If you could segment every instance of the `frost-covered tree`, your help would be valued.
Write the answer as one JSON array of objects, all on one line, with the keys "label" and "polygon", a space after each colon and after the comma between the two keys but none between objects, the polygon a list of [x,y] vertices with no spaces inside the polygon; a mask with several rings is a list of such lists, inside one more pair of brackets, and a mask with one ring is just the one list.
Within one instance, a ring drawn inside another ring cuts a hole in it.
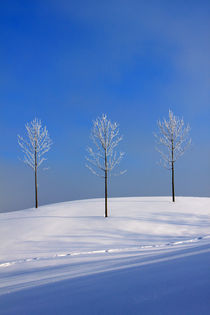
[{"label": "frost-covered tree", "polygon": [[155,134],[157,144],[158,144],[157,150],[161,156],[161,163],[166,169],[171,170],[172,178],[172,199],[175,203],[175,197],[174,174],[174,165],[177,160],[182,156],[191,143],[191,140],[189,136],[190,127],[189,124],[185,127],[183,119],[181,119],[178,117],[174,116],[173,112],[169,109],[169,120],[163,119],[163,121],[158,120],[157,124],[158,126],[158,134]]},{"label": "frost-covered tree", "polygon": [[[95,146],[95,151],[90,147],[87,148],[88,153],[88,157],[85,158],[87,162],[86,167],[94,174],[105,179],[105,217],[109,216],[108,215],[107,204],[107,199],[108,195],[107,190],[107,184],[108,178],[113,170],[115,168],[119,166],[120,162],[124,155],[124,153],[115,151],[117,147],[122,138],[119,134],[119,127],[116,122],[112,123],[107,117],[107,115],[103,114],[102,117],[96,119],[93,123],[91,134],[91,139]],[[114,175],[122,175],[127,171],[120,171]]]},{"label": "frost-covered tree", "polygon": [[50,149],[52,144],[52,140],[50,139],[48,131],[46,127],[42,127],[41,120],[36,118],[29,123],[25,124],[26,132],[26,137],[24,138],[18,135],[18,142],[24,154],[24,160],[23,158],[24,163],[33,169],[35,176],[35,207],[38,208],[38,196],[37,173],[38,169],[42,163],[46,160],[45,155]]}]

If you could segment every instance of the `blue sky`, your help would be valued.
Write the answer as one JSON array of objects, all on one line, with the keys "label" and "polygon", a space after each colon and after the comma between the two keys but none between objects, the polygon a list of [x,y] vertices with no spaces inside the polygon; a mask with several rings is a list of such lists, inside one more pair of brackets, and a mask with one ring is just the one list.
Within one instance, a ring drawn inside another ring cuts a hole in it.
[{"label": "blue sky", "polygon": [[22,156],[17,144],[17,134],[24,134],[24,124],[36,117],[40,118],[47,126],[54,144],[48,155],[48,161],[43,167],[49,167],[48,171],[39,170],[39,199],[41,204],[84,198],[102,197],[104,192],[103,180],[93,176],[84,165],[85,150],[90,143],[89,137],[92,120],[106,112],[110,119],[119,123],[121,132],[124,137],[120,149],[127,152],[121,166],[127,169],[127,174],[121,177],[113,177],[109,186],[109,196],[170,195],[170,173],[157,165],[159,156],[155,149],[153,132],[156,132],[156,120],[167,116],[169,107],[177,116],[183,117],[191,126],[192,147],[176,164],[176,191],[178,195],[210,196],[210,57],[210,5],[208,1],[96,1],[84,1],[45,0],[41,1],[1,1],[0,6],[0,139],[1,143],[0,154],[1,179],[0,184],[0,211],[19,209],[33,206],[34,201],[33,172],[19,160]]}]

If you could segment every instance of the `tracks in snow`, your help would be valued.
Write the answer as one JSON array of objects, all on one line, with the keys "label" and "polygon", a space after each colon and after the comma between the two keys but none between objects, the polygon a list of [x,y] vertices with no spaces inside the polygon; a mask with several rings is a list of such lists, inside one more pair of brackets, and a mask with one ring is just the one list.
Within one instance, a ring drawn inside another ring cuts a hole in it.
[{"label": "tracks in snow", "polygon": [[54,259],[59,258],[78,256],[84,255],[105,254],[122,252],[126,252],[141,251],[145,249],[149,249],[166,248],[175,246],[180,245],[184,245],[192,243],[196,243],[202,240],[209,239],[210,235],[205,235],[207,236],[200,237],[202,236],[191,239],[182,241],[170,242],[164,244],[148,245],[143,245],[134,247],[111,249],[107,249],[88,251],[79,252],[75,252],[56,254],[49,256],[43,257],[45,256],[21,259],[7,262],[0,263],[0,268],[10,267],[11,266],[16,264],[20,264],[28,262],[41,261]]}]

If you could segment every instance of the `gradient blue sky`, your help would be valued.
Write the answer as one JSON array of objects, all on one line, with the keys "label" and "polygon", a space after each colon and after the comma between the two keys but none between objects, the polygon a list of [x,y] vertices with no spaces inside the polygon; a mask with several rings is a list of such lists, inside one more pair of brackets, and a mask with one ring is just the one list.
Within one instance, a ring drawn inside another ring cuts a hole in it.
[{"label": "gradient blue sky", "polygon": [[122,0],[102,1],[69,1],[61,0],[23,1],[0,1],[0,174],[0,212],[30,207],[34,204],[34,180],[32,170],[26,167],[18,158],[22,156],[17,144],[17,134],[24,134],[24,124],[36,117],[40,118],[47,126],[54,144],[48,155],[48,161],[43,167],[50,167],[47,171],[39,170],[39,199],[41,204],[84,198],[102,197],[104,192],[103,181],[89,172],[84,165],[85,149],[90,142],[89,137],[92,120],[106,112],[110,119],[119,123],[124,139],[121,144],[121,150],[127,152],[121,167],[127,169],[127,174],[120,177],[113,177],[109,186],[109,196],[169,195],[171,187],[170,182],[170,173],[156,164],[160,157],[155,150],[153,133],[156,129],[156,120],[167,116],[170,107],[176,116],[184,117],[191,127],[192,147],[177,163],[175,183],[177,195],[210,196],[210,6],[209,1],[126,1]]}]

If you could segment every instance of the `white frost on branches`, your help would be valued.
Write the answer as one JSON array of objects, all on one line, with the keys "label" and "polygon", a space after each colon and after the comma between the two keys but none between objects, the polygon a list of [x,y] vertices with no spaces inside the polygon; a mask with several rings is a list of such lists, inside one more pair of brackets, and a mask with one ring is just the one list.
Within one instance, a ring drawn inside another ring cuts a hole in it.
[{"label": "white frost on branches", "polygon": [[46,159],[44,156],[46,152],[50,150],[52,144],[52,140],[50,139],[48,131],[46,127],[47,126],[43,127],[42,126],[41,120],[40,120],[36,118],[34,120],[29,123],[25,125],[27,133],[26,135],[27,135],[26,139],[18,135],[18,143],[20,146],[24,154],[24,163],[29,166],[34,170],[40,166]]},{"label": "white frost on branches", "polygon": [[[189,138],[189,134],[190,128],[189,123],[185,128],[183,119],[176,117],[170,109],[169,112],[169,120],[164,119],[161,123],[160,119],[157,123],[159,131],[159,134],[155,134],[157,144],[160,146],[156,148],[161,155],[161,163],[166,169],[171,169],[172,163],[176,162],[178,158],[182,156],[191,143],[191,139]],[[160,147],[165,147],[165,150],[161,150]]]},{"label": "white frost on branches", "polygon": [[[121,152],[117,153],[116,148],[121,140],[122,140],[122,136],[119,135],[119,126],[116,122],[112,123],[104,113],[101,118],[97,118],[93,123],[93,126],[90,137],[96,147],[96,152],[90,147],[86,148],[90,156],[85,158],[87,162],[86,167],[94,174],[101,177],[104,177],[106,171],[109,175],[113,169],[119,165],[124,155],[125,154]],[[120,171],[117,175],[122,175],[127,171]]]}]

